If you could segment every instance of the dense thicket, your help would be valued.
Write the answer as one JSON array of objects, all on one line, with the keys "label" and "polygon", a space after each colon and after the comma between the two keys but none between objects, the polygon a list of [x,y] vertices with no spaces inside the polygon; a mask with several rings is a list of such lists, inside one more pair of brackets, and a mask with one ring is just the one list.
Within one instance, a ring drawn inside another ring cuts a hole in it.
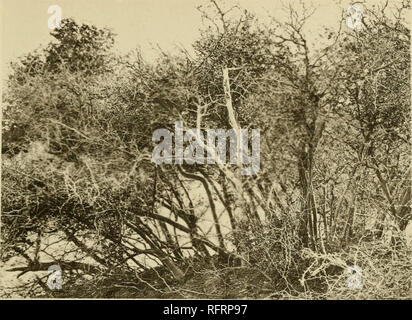
[{"label": "dense thicket", "polygon": [[[231,18],[216,6],[216,16],[193,45],[195,55],[162,53],[156,63],[146,63],[138,52],[120,58],[110,52],[114,39],[113,32],[67,19],[52,34],[55,39],[46,49],[29,54],[14,64],[4,93],[2,163],[2,259],[19,256],[27,261],[13,270],[29,273],[45,271],[52,261],[60,264],[65,272],[63,291],[49,291],[45,285],[46,274],[34,279],[34,292],[24,288],[26,295],[105,297],[287,297],[294,296],[332,298],[364,297],[373,298],[406,297],[412,285],[412,265],[404,231],[411,219],[410,150],[410,29],[402,19],[409,6],[400,5],[393,18],[384,6],[365,10],[362,30],[350,30],[342,23],[338,31],[323,30],[315,47],[308,40],[304,30],[311,13],[290,8],[290,21],[262,24],[250,13],[244,12]],[[159,128],[174,130],[174,122],[182,119],[186,128],[257,128],[261,130],[261,167],[257,176],[243,176],[236,165],[156,165],[151,161],[152,133]],[[363,289],[355,291],[347,287],[347,268],[354,265],[363,268]],[[230,96],[223,84],[223,74],[227,69],[230,81]],[[235,119],[230,118],[230,106],[234,109]]]}]

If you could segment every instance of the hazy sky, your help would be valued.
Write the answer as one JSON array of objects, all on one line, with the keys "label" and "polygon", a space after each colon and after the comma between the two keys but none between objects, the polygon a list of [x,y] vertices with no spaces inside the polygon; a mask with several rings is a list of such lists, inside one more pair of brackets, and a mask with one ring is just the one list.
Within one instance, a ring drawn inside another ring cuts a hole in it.
[{"label": "hazy sky", "polygon": [[[202,23],[200,14],[196,7],[207,2],[207,0],[0,0],[2,36],[1,43],[1,59],[3,69],[13,59],[37,48],[41,45],[45,46],[51,39],[48,26],[48,20],[51,15],[47,11],[49,6],[57,4],[62,8],[62,17],[72,17],[79,22],[88,22],[100,27],[108,26],[117,34],[116,41],[116,49],[123,53],[140,46],[146,57],[153,55],[152,45],[157,43],[166,50],[172,50],[177,42],[187,48],[198,35],[198,31]],[[336,25],[339,19],[340,8],[336,5],[339,0],[313,0],[312,3],[319,8],[311,20],[314,27],[324,24],[329,26]],[[281,5],[288,0],[229,0],[225,2],[234,3],[238,2],[243,7],[263,17],[269,13],[281,17]],[[343,0],[342,7],[347,7],[348,1]]]}]

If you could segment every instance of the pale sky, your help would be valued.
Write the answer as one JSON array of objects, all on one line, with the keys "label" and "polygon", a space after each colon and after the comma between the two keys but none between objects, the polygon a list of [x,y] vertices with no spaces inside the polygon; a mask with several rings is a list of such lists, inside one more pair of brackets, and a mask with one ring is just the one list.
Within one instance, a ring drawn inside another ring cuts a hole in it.
[{"label": "pale sky", "polygon": [[[173,50],[176,43],[188,47],[197,37],[202,23],[200,14],[196,7],[209,1],[206,0],[1,0],[1,60],[3,69],[14,59],[37,48],[41,45],[44,46],[53,38],[49,35],[48,20],[51,15],[47,12],[50,5],[59,5],[62,9],[62,18],[72,17],[78,22],[92,23],[98,27],[109,27],[117,34],[115,48],[122,53],[138,47],[142,49],[145,57],[151,57],[154,53],[152,44],[158,44],[163,48],[169,51]],[[342,7],[348,7],[349,0],[312,0],[313,4],[319,8],[316,13],[311,19],[311,26],[336,26],[339,20],[340,10],[336,2],[343,2]],[[263,18],[269,14],[281,16],[281,4],[289,2],[285,0],[226,0],[226,3],[239,3],[243,7]]]}]

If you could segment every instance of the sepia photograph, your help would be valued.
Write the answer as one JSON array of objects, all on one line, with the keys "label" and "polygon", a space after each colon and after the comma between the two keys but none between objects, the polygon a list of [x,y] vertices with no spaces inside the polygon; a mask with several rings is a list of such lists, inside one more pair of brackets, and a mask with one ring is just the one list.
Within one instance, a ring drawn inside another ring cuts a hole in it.
[{"label": "sepia photograph", "polygon": [[204,309],[167,303],[160,313],[196,317],[201,313],[240,316],[248,313],[246,300],[412,300],[411,97],[410,0],[253,0],[0,0],[1,132],[0,300],[65,299],[237,300],[243,303],[212,305]]}]

